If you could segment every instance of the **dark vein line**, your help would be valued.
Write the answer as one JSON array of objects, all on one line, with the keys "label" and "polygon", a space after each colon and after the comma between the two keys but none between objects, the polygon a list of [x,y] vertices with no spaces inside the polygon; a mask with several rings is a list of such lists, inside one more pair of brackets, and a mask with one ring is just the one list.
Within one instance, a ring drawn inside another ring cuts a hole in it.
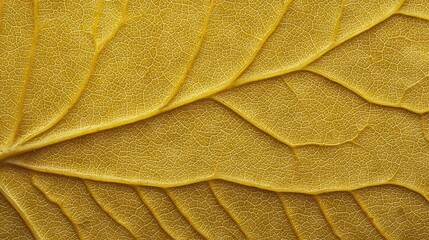
[{"label": "dark vein line", "polygon": [[422,132],[424,139],[426,139],[427,142],[429,142],[429,133],[427,133],[427,131],[429,132],[429,128],[425,126],[427,125],[425,124],[426,120],[425,119],[427,116],[429,121],[429,115],[421,115],[420,118],[420,123]]},{"label": "dark vein line", "polygon": [[338,32],[340,28],[341,25],[342,15],[344,8],[345,0],[340,0],[340,8],[338,14],[338,15],[333,31],[333,37],[331,43],[332,44],[334,44],[336,41],[338,36]]},{"label": "dark vein line", "polygon": [[42,238],[39,234],[33,227],[33,226],[28,218],[24,212],[17,203],[13,200],[12,196],[9,196],[5,190],[3,186],[0,186],[0,194],[4,195],[3,196],[15,210],[19,215],[26,225],[28,227],[35,238],[36,239],[41,240]]},{"label": "dark vein line", "polygon": [[302,239],[299,235],[299,234],[295,226],[292,221],[291,217],[288,212],[287,209],[286,204],[283,200],[280,194],[281,194],[280,192],[276,192],[276,194],[284,211],[286,217],[290,224],[291,228],[296,236],[298,240]]},{"label": "dark vein line", "polygon": [[97,46],[97,34],[99,25],[101,20],[101,16],[103,8],[103,0],[98,0],[97,3],[95,11],[94,22],[91,28],[92,39],[95,46]]},{"label": "dark vein line", "polygon": [[95,71],[100,56],[107,44],[113,40],[117,35],[120,29],[125,25],[127,8],[128,4],[128,0],[124,3],[122,14],[118,24],[114,31],[103,41],[99,44],[96,45],[96,51],[90,65],[89,71],[88,71],[86,76],[83,80],[79,88],[79,91],[75,94],[70,103],[62,113],[55,119],[40,129],[34,132],[23,139],[18,144],[23,144],[28,141],[45,132],[53,127],[65,117],[80,99],[89,82]]},{"label": "dark vein line", "polygon": [[246,239],[250,239],[251,237],[248,236],[248,235],[241,226],[238,222],[239,221],[235,220],[231,213],[226,207],[224,204],[223,205],[213,189],[211,182],[212,181],[207,181],[208,187],[211,193],[214,197],[217,203],[222,209],[231,219],[236,225],[237,227],[240,231],[246,238]]},{"label": "dark vein line", "polygon": [[[80,88],[80,92],[76,95],[74,100],[72,100],[71,105],[55,120],[44,127],[38,131],[33,133],[20,141],[17,146],[0,151],[0,161],[5,158],[14,154],[15,151],[23,147],[26,148],[24,144],[25,143],[45,132],[50,129],[63,119],[77,102],[82,94],[89,80],[92,75],[95,66],[94,66],[90,72]],[[162,109],[162,105],[161,108],[158,108],[146,114],[128,119],[124,120],[120,120],[111,124],[101,125],[95,126],[80,132],[77,131],[72,133],[66,137],[61,137],[56,138],[54,137],[50,139],[50,144],[67,140],[92,133],[98,131],[106,130],[114,127],[119,125],[123,125],[133,123],[153,116],[163,112],[171,110],[171,108],[166,109]],[[111,40],[113,39],[116,34],[119,30],[124,24],[120,24],[126,21],[125,20],[126,5],[124,5],[124,12],[123,17],[120,22],[115,32],[103,43],[101,45],[102,47],[96,52],[98,53],[93,60],[93,65],[95,65],[97,61],[97,59],[105,45]],[[177,105],[172,108],[178,107]],[[193,99],[194,101],[199,99]],[[217,91],[221,91],[221,89]],[[179,104],[180,106],[183,104]],[[171,101],[172,99],[168,100]]]},{"label": "dark vein line", "polygon": [[38,0],[33,0],[33,16],[34,20],[33,27],[33,33],[30,50],[28,62],[25,71],[24,81],[21,93],[20,93],[18,105],[18,110],[16,123],[7,145],[10,146],[14,143],[21,123],[23,118],[25,97],[30,79],[33,71],[34,60],[35,56],[35,52],[38,39],[40,30],[39,21],[39,9]]},{"label": "dark vein line", "polygon": [[316,54],[310,57],[297,66],[291,68],[287,68],[282,70],[273,72],[266,74],[264,74],[244,80],[246,82],[252,82],[261,80],[285,74],[299,70],[307,66],[315,61],[324,55],[343,43],[364,33],[383,22],[390,17],[395,14],[398,10],[403,4],[405,0],[401,0],[394,10],[387,14],[382,18],[375,22],[370,24],[366,27],[361,30],[350,35],[344,38],[339,41],[329,45],[325,48]]},{"label": "dark vein line", "polygon": [[[184,100],[180,102],[174,104],[170,104],[162,109],[156,109],[150,112],[139,116],[117,121],[112,123],[101,125],[93,126],[89,128],[83,130],[60,134],[62,136],[52,137],[47,141],[37,142],[33,144],[22,145],[23,141],[17,147],[4,149],[2,153],[0,150],[0,160],[4,159],[11,156],[53,144],[69,140],[78,137],[96,132],[110,129],[115,127],[119,125],[124,125],[129,124],[152,117],[158,114],[172,110],[204,98],[210,97],[210,96],[220,92],[225,91],[232,87],[236,87],[244,84],[248,84],[248,82],[244,82],[237,85],[231,84],[226,84],[225,86],[221,86],[189,99]],[[277,26],[281,22],[282,17],[278,19],[277,25],[272,28],[272,31],[267,34],[265,40],[261,41],[263,42],[267,40],[269,36],[273,33]],[[284,15],[290,3],[290,0],[285,6],[283,14]],[[231,83],[235,81],[234,77]],[[238,78],[240,74],[236,76]],[[28,141],[29,139],[24,140]],[[32,138],[36,136],[30,137]],[[262,48],[262,42],[261,45]]]},{"label": "dark vein line", "polygon": [[359,137],[361,132],[363,132],[366,127],[366,126],[363,128],[358,130],[356,135],[351,138],[338,143],[334,143],[330,144],[313,142],[296,144],[291,143],[265,128],[256,122],[252,120],[249,118],[239,110],[233,106],[215,97],[210,98],[212,99],[224,106],[236,114],[244,120],[249,123],[276,140],[286,145],[291,148],[306,146],[317,146],[330,147],[343,145],[352,142]]},{"label": "dark vein line", "polygon": [[323,210],[319,195],[313,195],[314,198],[324,218],[332,232],[338,239],[342,239],[338,234],[331,222],[326,214]]},{"label": "dark vein line", "polygon": [[78,228],[77,226],[72,219],[67,213],[63,207],[58,203],[56,202],[47,195],[44,190],[39,187],[34,181],[33,177],[32,176],[30,177],[31,183],[46,199],[48,201],[57,206],[65,217],[71,224],[73,229],[78,237],[81,239],[83,239],[83,238],[78,230]]},{"label": "dark vein line", "polygon": [[[166,112],[180,107],[201,99],[209,97],[217,93],[228,90],[232,87],[236,87],[241,85],[248,84],[253,81],[249,81],[230,85],[231,86],[222,86],[197,96],[194,98],[184,100],[175,104],[171,104],[163,108],[162,110],[158,109],[140,116],[114,122],[109,124],[93,126],[89,128],[80,129],[80,131],[76,131],[64,133],[60,136],[53,136],[48,140],[26,145],[19,145],[13,148],[7,148],[0,152],[0,161],[8,157],[16,155],[33,150],[57,143],[66,141],[71,139],[90,134],[96,132],[107,130],[115,127],[119,125],[124,125],[129,124],[152,117],[158,114]],[[289,72],[297,71],[300,69],[289,69],[288,73]],[[368,29],[382,22],[381,21],[372,26],[368,27]],[[401,4],[399,4],[397,8],[404,2],[401,0]],[[266,78],[262,78],[257,80],[262,80]]]},{"label": "dark vein line", "polygon": [[426,21],[429,21],[429,17],[421,16],[418,15],[413,13],[409,13],[401,11],[398,12],[394,14],[407,16],[409,17],[418,19]]},{"label": "dark vein line", "polygon": [[25,225],[24,229],[26,227],[33,237],[35,238],[35,236],[31,229],[30,228],[28,224],[24,219],[19,212],[11,203],[9,199],[5,197],[5,195],[1,189],[0,190],[0,195],[4,200],[7,205],[6,207],[14,209],[12,211],[16,212],[18,215],[18,217]]},{"label": "dark vein line", "polygon": [[262,48],[265,44],[268,39],[272,36],[284,17],[292,2],[292,0],[286,0],[284,4],[283,10],[281,14],[278,17],[269,31],[263,37],[256,49],[253,53],[250,59],[243,67],[240,71],[238,71],[236,75],[230,80],[226,82],[224,87],[227,88],[231,86],[245,71],[251,64],[259,53]]},{"label": "dark vein line", "polygon": [[298,71],[304,71],[312,73],[320,76],[327,79],[328,80],[336,83],[340,85],[346,89],[352,92],[364,100],[371,104],[372,104],[384,107],[389,107],[406,110],[407,111],[411,113],[421,115],[428,112],[429,111],[422,111],[414,109],[409,108],[405,106],[397,105],[399,104],[384,103],[374,100],[371,99],[367,97],[362,93],[358,90],[351,86],[346,85],[348,84],[342,83],[342,82],[327,75],[321,71],[318,70],[310,67],[306,67],[301,70]]},{"label": "dark vein line", "polygon": [[109,217],[120,226],[126,230],[133,238],[138,239],[127,226],[126,226],[114,217],[110,211],[106,210],[95,197],[90,189],[90,187],[88,187],[87,180],[83,179],[81,179],[89,196],[96,206]]},{"label": "dark vein line", "polygon": [[[402,106],[402,104],[404,104],[405,97],[409,94],[410,90],[420,84],[425,80],[425,77],[422,78],[412,84],[408,86],[404,89],[400,99],[397,101],[397,105]],[[422,74],[426,75],[426,74],[423,70],[419,70],[423,73]]]},{"label": "dark vein line", "polygon": [[169,189],[167,188],[162,188],[165,192],[172,202],[176,207],[176,208],[181,215],[187,220],[194,229],[197,232],[206,239],[211,239],[196,226],[195,225],[185,213],[179,208],[177,203],[174,198],[171,194]]},{"label": "dark vein line", "polygon": [[141,191],[138,187],[138,186],[133,185],[133,187],[142,203],[142,205],[146,207],[148,210],[148,211],[153,217],[157,222],[160,228],[172,239],[174,239],[174,238],[164,225],[161,220],[161,218],[160,220],[156,214],[155,215],[154,209],[152,209],[146,199],[143,195]]},{"label": "dark vein line", "polygon": [[162,108],[169,104],[172,101],[179,91],[180,87],[183,85],[194,62],[200,50],[206,36],[208,27],[209,20],[214,7],[215,3],[216,0],[211,0],[210,5],[203,23],[203,25],[196,48],[191,57],[185,68],[185,70],[182,76],[176,86],[170,94],[170,95],[165,101],[159,108]]},{"label": "dark vein line", "polygon": [[371,223],[373,226],[377,231],[384,239],[388,239],[384,234],[383,232],[375,222],[373,217],[370,215],[365,206],[359,201],[357,197],[354,193],[353,191],[349,191],[350,195],[351,195],[355,202],[360,208],[367,218]]},{"label": "dark vein line", "polygon": [[281,21],[292,1],[293,0],[287,0],[284,5],[283,12],[279,16],[275,23],[274,23],[272,27],[262,38],[259,44],[251,55],[249,60],[245,64],[233,77],[217,87],[190,98],[184,100],[177,103],[166,106],[163,110],[165,112],[173,109],[190,103],[195,101],[199,99],[205,98],[228,89],[234,87],[234,83],[244,72],[251,64],[256,57],[263,46],[270,36],[274,33]]},{"label": "dark vein line", "polygon": [[272,138],[291,148],[297,147],[298,145],[293,144],[287,141],[276,135],[276,134],[269,131],[256,122],[253,121],[240,111],[224,101],[221,100],[216,97],[212,97],[212,99],[219,103],[231,111],[250,124],[265,133]]},{"label": "dark vein line", "polygon": [[232,78],[228,80],[224,83],[217,87],[185,100],[178,102],[174,104],[171,104],[163,108],[161,112],[165,112],[181,106],[186,105],[199,99],[209,97],[215,94],[229,89],[235,87],[234,83],[245,71],[249,67],[260,51],[265,43],[269,38],[275,31],[283,18],[286,12],[292,1],[293,0],[289,0],[285,2],[282,13],[281,13],[276,21],[273,25],[271,29],[264,35],[259,44],[246,63]]},{"label": "dark vein line", "polygon": [[13,161],[6,161],[5,163],[26,169],[44,173],[47,173],[71,177],[96,181],[110,182],[133,185],[143,185],[153,187],[161,188],[165,190],[168,188],[180,187],[201,182],[215,180],[221,180],[242,185],[270,191],[309,194],[320,194],[333,192],[352,191],[369,187],[380,186],[388,186],[388,185],[401,187],[413,192],[421,196],[429,203],[429,195],[425,194],[421,189],[416,188],[413,186],[397,182],[390,182],[390,178],[382,182],[378,182],[354,187],[344,188],[325,188],[321,190],[306,191],[301,189],[288,189],[276,187],[272,187],[267,185],[258,185],[253,181],[248,181],[228,176],[216,175],[213,174],[206,177],[202,177],[197,179],[182,182],[166,183],[153,182],[134,180],[129,180],[122,178],[108,177],[110,178],[101,177],[97,175],[83,175],[70,171],[58,170],[52,171],[52,169],[36,167]]}]

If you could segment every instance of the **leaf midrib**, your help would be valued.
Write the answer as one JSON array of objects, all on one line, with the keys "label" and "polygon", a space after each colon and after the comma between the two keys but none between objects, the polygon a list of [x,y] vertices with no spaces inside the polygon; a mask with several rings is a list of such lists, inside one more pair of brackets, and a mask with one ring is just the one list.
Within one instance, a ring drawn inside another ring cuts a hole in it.
[{"label": "leaf midrib", "polygon": [[[286,1],[283,13],[279,15],[277,21],[267,33],[256,50],[248,63],[229,81],[217,87],[190,98],[172,104],[170,103],[176,94],[181,84],[185,81],[187,72],[191,67],[193,61],[197,55],[203,41],[203,37],[201,38],[184,74],[176,87],[161,106],[150,112],[140,115],[104,124],[89,126],[51,137],[47,140],[35,141],[25,144],[28,142],[17,143],[5,149],[0,149],[0,162],[10,157],[15,156],[42,148],[58,143],[63,142],[86,135],[130,124],[153,117],[172,110],[206,98],[211,98],[215,95],[222,92],[258,81],[267,80],[276,76],[288,74],[300,71],[309,71],[321,75],[316,70],[308,68],[308,65],[345,42],[365,32],[389,18],[395,14],[404,15],[412,17],[416,17],[399,11],[405,1],[402,0],[392,12],[365,28],[349,36],[331,44],[318,53],[304,61],[297,66],[267,75],[262,75],[253,79],[238,82],[236,81],[250,65],[266,41],[274,32],[284,15],[291,1],[291,0]],[[401,108],[413,113],[421,115],[425,113],[414,110],[403,106],[395,105],[369,99],[352,87],[339,83],[341,86],[363,98],[370,103],[387,107]],[[201,35],[204,36],[210,14],[214,4],[213,0],[207,14]],[[43,131],[31,135],[36,138],[46,131],[55,126],[59,120],[53,124],[49,124]],[[339,82],[328,78],[326,78],[337,83]],[[258,128],[265,132],[265,129]],[[267,133],[272,137],[274,135]],[[289,143],[293,148],[293,144]]]}]

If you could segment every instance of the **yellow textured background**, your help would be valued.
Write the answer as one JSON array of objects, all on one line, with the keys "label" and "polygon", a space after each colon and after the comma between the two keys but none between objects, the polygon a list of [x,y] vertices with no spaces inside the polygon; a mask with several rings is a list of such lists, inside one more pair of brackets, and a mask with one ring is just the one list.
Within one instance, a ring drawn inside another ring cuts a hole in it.
[{"label": "yellow textured background", "polygon": [[429,239],[429,54],[429,0],[255,0],[249,1],[193,0],[155,1],[119,0],[67,1],[37,0],[29,1],[0,0],[0,239],[303,239]]}]

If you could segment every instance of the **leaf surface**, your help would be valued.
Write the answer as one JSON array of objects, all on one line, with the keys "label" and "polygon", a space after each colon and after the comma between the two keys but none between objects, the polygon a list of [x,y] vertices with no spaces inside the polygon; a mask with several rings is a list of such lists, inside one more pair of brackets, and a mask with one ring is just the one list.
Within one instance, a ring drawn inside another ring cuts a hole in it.
[{"label": "leaf surface", "polygon": [[422,0],[362,1],[358,0],[314,1],[301,0],[243,1],[73,1],[61,3],[54,1],[10,1],[0,1],[0,193],[0,238],[12,239],[275,239],[429,239],[429,66],[429,2]]}]

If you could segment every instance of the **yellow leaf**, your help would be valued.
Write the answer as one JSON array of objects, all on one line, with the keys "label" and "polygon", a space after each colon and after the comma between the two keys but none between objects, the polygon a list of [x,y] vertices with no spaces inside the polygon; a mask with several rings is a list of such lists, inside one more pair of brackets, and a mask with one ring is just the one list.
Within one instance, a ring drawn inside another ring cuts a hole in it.
[{"label": "yellow leaf", "polygon": [[121,0],[63,1],[42,0],[24,1],[4,0],[0,5],[0,239],[429,239],[429,2],[425,0],[287,0],[223,1],[219,0],[143,1]]}]

